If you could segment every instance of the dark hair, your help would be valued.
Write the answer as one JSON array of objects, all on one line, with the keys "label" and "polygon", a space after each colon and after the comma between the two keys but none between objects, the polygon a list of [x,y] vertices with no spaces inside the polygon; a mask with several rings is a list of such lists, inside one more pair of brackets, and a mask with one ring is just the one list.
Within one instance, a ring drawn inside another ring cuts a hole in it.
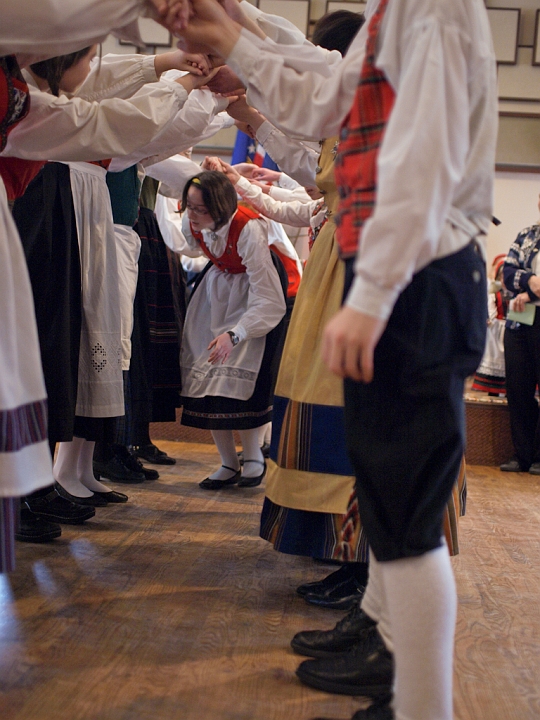
[{"label": "dark hair", "polygon": [[232,183],[223,173],[215,171],[205,171],[190,179],[185,186],[182,195],[182,211],[185,211],[187,204],[187,196],[189,188],[193,186],[201,190],[203,201],[215,224],[213,229],[217,230],[225,225],[237,209],[237,194]]},{"label": "dark hair", "polygon": [[31,70],[39,77],[46,80],[52,93],[58,97],[60,90],[60,84],[64,73],[81,60],[89,53],[93,46],[90,46],[76,52],[65,55],[55,57],[39,62],[30,65]]},{"label": "dark hair", "polygon": [[363,14],[345,10],[339,10],[325,15],[318,20],[314,28],[311,41],[316,45],[318,45],[328,50],[337,50],[344,56],[358,31],[364,23],[365,19]]}]

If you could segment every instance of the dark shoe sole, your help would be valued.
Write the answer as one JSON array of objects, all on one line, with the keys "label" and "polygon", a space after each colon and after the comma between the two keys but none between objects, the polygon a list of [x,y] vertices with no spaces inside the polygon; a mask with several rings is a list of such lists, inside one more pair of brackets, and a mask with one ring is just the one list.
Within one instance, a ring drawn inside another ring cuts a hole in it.
[{"label": "dark shoe sole", "polygon": [[59,516],[53,513],[51,514],[40,512],[33,512],[36,516],[48,521],[61,524],[74,525],[80,525],[95,516],[95,511],[94,507],[88,507],[85,513],[76,517]]},{"label": "dark shoe sole", "polygon": [[340,647],[339,649],[331,650],[315,649],[307,647],[295,641],[294,637],[290,644],[295,653],[306,657],[319,658],[324,658],[335,657],[340,654],[345,654],[356,644],[357,640],[344,647]]},{"label": "dark shoe sole", "polygon": [[376,699],[386,695],[391,691],[391,684],[367,685],[340,684],[301,672],[301,665],[296,672],[299,679],[305,684],[311,687],[325,692],[344,695],[368,697]]},{"label": "dark shoe sole", "polygon": [[62,486],[58,484],[57,491],[59,495],[67,500],[80,506],[89,507],[105,507],[108,503],[97,493],[96,493],[89,497],[79,497],[73,495]]},{"label": "dark shoe sole", "polygon": [[15,539],[20,542],[39,543],[43,543],[51,541],[61,536],[61,529],[60,528],[35,535],[21,533],[19,532],[15,533]]},{"label": "dark shoe sole", "polygon": [[306,595],[304,599],[307,603],[318,607],[330,609],[346,610],[346,611],[350,610],[358,603],[363,594],[359,594],[334,600],[326,600],[317,596]]},{"label": "dark shoe sole", "polygon": [[119,493],[115,491],[105,492],[100,492],[94,491],[94,494],[106,500],[107,504],[119,504],[124,503],[128,501],[128,496],[122,493]]},{"label": "dark shoe sole", "polygon": [[225,480],[211,479],[208,477],[199,483],[199,488],[207,490],[220,490],[227,487],[231,487],[238,484],[238,480],[240,476],[240,471],[230,478]]},{"label": "dark shoe sole", "polygon": [[251,477],[242,477],[238,482],[238,487],[256,487],[260,485],[266,474],[267,467],[265,462],[263,472],[259,476]]}]

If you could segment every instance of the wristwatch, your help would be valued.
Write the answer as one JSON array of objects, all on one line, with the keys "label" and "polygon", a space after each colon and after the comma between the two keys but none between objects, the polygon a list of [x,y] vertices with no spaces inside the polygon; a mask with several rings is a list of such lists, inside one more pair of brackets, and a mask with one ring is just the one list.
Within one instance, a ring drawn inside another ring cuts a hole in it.
[{"label": "wristwatch", "polygon": [[230,336],[233,347],[235,347],[240,342],[240,338],[232,331],[227,331],[227,333]]}]

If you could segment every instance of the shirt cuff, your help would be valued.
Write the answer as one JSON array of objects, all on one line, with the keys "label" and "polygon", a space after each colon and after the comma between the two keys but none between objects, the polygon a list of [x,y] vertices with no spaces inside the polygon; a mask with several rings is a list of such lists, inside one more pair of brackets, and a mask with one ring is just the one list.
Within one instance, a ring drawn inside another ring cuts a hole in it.
[{"label": "shirt cuff", "polygon": [[264,144],[268,139],[273,132],[274,128],[272,124],[266,119],[260,126],[256,133],[256,137],[260,144],[264,146]]},{"label": "shirt cuff", "polygon": [[160,78],[156,75],[155,66],[155,55],[145,57],[142,63],[142,72],[145,83],[151,83],[159,81]]},{"label": "shirt cuff", "polygon": [[383,288],[365,279],[360,276],[356,276],[345,301],[345,305],[357,311],[386,321],[391,314],[396,301],[400,293],[399,290]]},{"label": "shirt cuff", "polygon": [[234,187],[238,190],[236,191],[240,191],[243,193],[247,192],[250,188],[251,184],[249,180],[246,178],[242,176],[240,176],[240,178]]},{"label": "shirt cuff", "polygon": [[239,38],[232,50],[227,59],[227,63],[235,73],[245,80],[250,77],[250,68],[253,68],[259,57],[259,52],[256,44],[252,42],[251,38],[257,39],[255,35],[243,28]]},{"label": "shirt cuff", "polygon": [[241,323],[238,323],[235,327],[231,328],[231,331],[235,333],[239,339],[239,343],[246,339],[247,335],[247,332]]}]

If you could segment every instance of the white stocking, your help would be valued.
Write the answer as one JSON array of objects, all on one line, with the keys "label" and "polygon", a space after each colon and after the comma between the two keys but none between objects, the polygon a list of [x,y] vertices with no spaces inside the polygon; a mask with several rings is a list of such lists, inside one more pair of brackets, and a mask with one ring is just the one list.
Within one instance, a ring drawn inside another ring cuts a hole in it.
[{"label": "white stocking", "polygon": [[[264,460],[259,443],[259,428],[247,430],[243,430],[239,431],[244,454],[244,463],[242,473],[242,477],[255,477],[259,475],[263,472],[263,464]],[[257,462],[249,462],[251,461],[259,461]]]},{"label": "white stocking", "polygon": [[226,480],[230,478],[241,468],[237,454],[232,430],[212,430],[212,436],[219,452],[221,457],[222,465],[227,467],[221,467],[209,477],[212,479]]},{"label": "white stocking", "polygon": [[372,551],[370,549],[368,583],[361,604],[362,610],[373,620],[377,622],[377,628],[384,641],[387,648],[390,652],[393,652],[393,647],[389,617],[381,569],[381,565],[376,559]]},{"label": "white stocking", "polygon": [[455,583],[447,547],[444,546],[420,556],[379,563],[391,625],[396,671],[394,699],[394,709],[396,720],[453,720],[452,696],[453,650],[457,602]]},{"label": "white stocking", "polygon": [[79,454],[85,441],[85,439],[74,437],[72,441],[68,442],[60,442],[57,447],[56,459],[53,470],[53,474],[57,482],[68,492],[77,497],[90,497],[94,494],[78,480],[78,468]]},{"label": "white stocking", "polygon": [[93,492],[107,493],[113,491],[95,478],[93,472],[93,459],[95,442],[84,440],[81,448],[79,454],[77,469],[77,478],[86,488]]}]

